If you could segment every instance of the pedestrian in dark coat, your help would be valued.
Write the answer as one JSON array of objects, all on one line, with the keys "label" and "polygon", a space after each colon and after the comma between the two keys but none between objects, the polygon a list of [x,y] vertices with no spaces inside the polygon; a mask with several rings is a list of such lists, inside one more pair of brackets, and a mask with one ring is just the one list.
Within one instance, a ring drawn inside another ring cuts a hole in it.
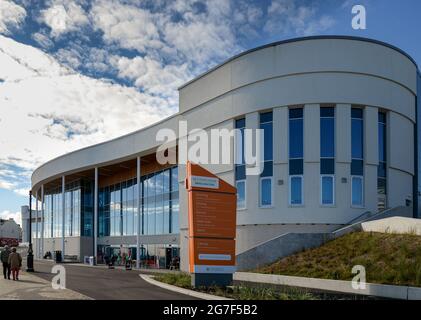
[{"label": "pedestrian in dark coat", "polygon": [[9,263],[9,256],[11,252],[8,245],[6,245],[1,253],[1,255],[0,259],[3,265],[3,269],[4,279],[9,279],[10,281],[11,269]]}]

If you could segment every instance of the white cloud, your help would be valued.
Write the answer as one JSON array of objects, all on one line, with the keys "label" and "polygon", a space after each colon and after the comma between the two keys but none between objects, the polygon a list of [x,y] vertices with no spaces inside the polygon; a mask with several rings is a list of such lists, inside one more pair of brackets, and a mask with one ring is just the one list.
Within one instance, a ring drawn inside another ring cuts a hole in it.
[{"label": "white cloud", "polygon": [[131,49],[135,49],[141,52],[150,47],[157,49],[162,47],[157,27],[152,18],[152,14],[147,10],[130,5],[125,5],[113,0],[109,1],[98,0],[93,5],[90,14],[95,27],[104,33],[103,39],[109,43],[118,43],[122,48]]},{"label": "white cloud", "polygon": [[4,181],[0,180],[0,188],[10,190],[12,190],[14,186],[14,184],[10,182],[6,181]]},{"label": "white cloud", "polygon": [[17,224],[22,225],[21,214],[21,212],[13,212],[6,210],[1,212],[0,213],[0,218],[5,220],[9,220],[11,217]]},{"label": "white cloud", "polygon": [[14,192],[22,196],[27,197],[28,197],[29,193],[29,188],[17,188],[19,189],[15,189]]},{"label": "white cloud", "polygon": [[39,21],[44,23],[51,28],[51,36],[58,37],[63,34],[69,32],[78,30],[85,25],[89,24],[89,20],[86,13],[82,7],[77,1],[57,0],[51,0],[48,8],[41,11],[41,15]]},{"label": "white cloud", "polygon": [[54,44],[53,42],[48,36],[41,32],[35,32],[31,37],[41,46],[46,49],[51,48]]},{"label": "white cloud", "polygon": [[65,64],[65,65],[69,66],[73,69],[76,70],[81,66],[82,62],[82,57],[78,50],[74,48],[71,47],[67,49],[62,48],[57,51],[54,55],[60,62]]},{"label": "white cloud", "polygon": [[318,16],[317,3],[309,3],[291,0],[272,0],[272,1],[267,10],[267,21],[264,27],[264,30],[269,33],[282,33],[286,34],[291,33],[299,35],[313,35],[327,30],[333,26],[335,22],[333,18],[327,15]]},{"label": "white cloud", "polygon": [[[203,71],[214,65],[216,61],[220,61],[241,50],[235,39],[235,30],[231,16],[234,11],[230,1],[224,0],[216,0],[207,2],[199,6],[197,1],[175,1],[167,2],[163,5],[159,1],[154,4],[160,8],[154,10],[126,4],[113,0],[108,1],[98,0],[93,3],[90,15],[94,28],[103,32],[103,39],[109,44],[117,45],[122,48],[136,50],[142,54],[146,53],[151,58],[158,61],[162,60],[174,62],[178,64],[188,63],[190,71],[197,73]],[[251,20],[255,19],[259,14],[251,9],[246,18]]]},{"label": "white cloud", "polygon": [[21,44],[9,38],[0,35],[0,63],[1,67],[0,74],[0,78],[6,81],[20,81],[32,77],[38,77],[57,76],[71,73],[70,70],[62,66],[52,57],[31,46]]},{"label": "white cloud", "polygon": [[9,34],[10,32],[10,28],[18,28],[24,20],[26,16],[26,10],[22,7],[16,4],[12,1],[6,0],[0,0],[0,33]]},{"label": "white cloud", "polygon": [[107,140],[138,129],[175,112],[175,106],[170,106],[170,99],[140,92],[134,88],[121,86],[108,81],[86,77],[60,65],[54,58],[38,49],[18,43],[11,39],[0,36],[0,66],[13,62],[13,67],[5,70],[4,75],[2,68],[0,75],[5,81],[0,83],[0,105],[5,106],[0,109],[0,117],[2,121],[0,128],[0,165],[5,170],[13,171],[19,182],[26,181],[26,185],[22,183],[14,184],[9,180],[3,179],[1,187],[11,189],[18,193],[24,193],[29,184],[29,174],[37,166],[56,156],[92,144]]},{"label": "white cloud", "polygon": [[174,107],[178,105],[178,100],[177,87],[185,83],[190,75],[187,64],[179,65],[172,65],[168,64],[164,66],[162,63],[148,57],[141,57],[139,56],[132,59],[124,57],[112,57],[111,62],[118,70],[118,77],[133,80],[135,85],[140,88],[141,88],[147,93],[154,95],[170,98]]},{"label": "white cloud", "polygon": [[85,68],[86,68],[91,71],[96,72],[105,72],[109,70],[110,68],[109,54],[107,50],[103,49],[95,48],[90,48],[89,50],[88,57],[84,64]]},{"label": "white cloud", "polygon": [[186,4],[177,12],[183,19],[175,22],[170,19],[167,20],[163,26],[163,38],[170,48],[175,49],[178,54],[191,65],[199,65],[199,70],[204,71],[219,62],[241,51],[241,47],[237,44],[236,33],[236,27],[233,22],[232,18],[233,14],[236,10],[230,1],[222,0],[206,1],[206,9],[200,13],[193,13],[195,1],[191,1]]}]

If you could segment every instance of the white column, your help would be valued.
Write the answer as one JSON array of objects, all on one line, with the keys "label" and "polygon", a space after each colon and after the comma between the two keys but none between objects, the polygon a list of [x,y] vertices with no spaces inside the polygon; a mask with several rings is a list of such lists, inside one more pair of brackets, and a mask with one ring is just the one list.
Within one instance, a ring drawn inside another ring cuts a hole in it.
[{"label": "white column", "polygon": [[287,210],[289,201],[288,186],[289,168],[288,164],[289,160],[289,121],[289,109],[286,105],[285,107],[278,107],[273,109],[273,133],[276,141],[273,146],[273,157],[274,161],[273,172],[274,181],[273,185],[274,191],[274,205],[277,210]]},{"label": "white column", "polygon": [[40,250],[40,254],[41,258],[43,257],[44,243],[44,205],[44,185],[41,185],[41,239]]},{"label": "white column", "polygon": [[[337,104],[335,112],[336,112],[335,134],[336,140],[335,142],[336,160],[335,174],[336,178],[335,186],[336,190],[335,198],[336,206],[345,212],[350,212],[351,204],[351,177],[350,173],[351,157],[351,104]],[[353,215],[346,218],[347,222],[358,214],[349,213]]]},{"label": "white column", "polygon": [[136,268],[140,269],[140,244],[141,222],[141,200],[142,202],[141,195],[141,158],[137,156],[137,188],[138,192],[137,197],[137,220],[136,247]]},{"label": "white column", "polygon": [[[258,208],[259,198],[259,189],[260,191],[259,182],[259,175],[248,175],[246,170],[246,208],[248,213],[257,212]],[[252,129],[255,133],[255,130],[260,128],[259,117],[259,112],[254,112],[252,113],[246,114],[246,129]],[[245,146],[245,150],[250,147],[255,147],[256,141],[254,135],[252,146]]]},{"label": "white column", "polygon": [[304,193],[303,198],[304,206],[312,208],[318,208],[320,205],[320,104],[306,104],[304,108],[304,173],[303,187]]},{"label": "white column", "polygon": [[364,203],[366,210],[373,212],[377,212],[378,208],[377,209],[378,196],[377,192],[378,148],[378,107],[366,106],[364,109],[364,127],[363,131],[364,137]]},{"label": "white column", "polygon": [[65,177],[63,174],[62,179],[62,261],[64,261],[65,249]]},{"label": "white column", "polygon": [[35,229],[36,234],[35,241],[36,250],[35,253],[35,258],[38,258],[39,256],[39,245],[38,222],[38,216],[39,218],[38,211],[38,189],[36,192],[35,198],[36,197],[35,207],[36,211],[36,217],[35,222],[36,220]]},{"label": "white column", "polygon": [[98,215],[98,167],[95,167],[95,175],[94,194],[94,220],[93,225],[94,231],[93,229],[94,239],[94,261],[96,265],[97,253],[97,233],[98,225],[97,227]]}]

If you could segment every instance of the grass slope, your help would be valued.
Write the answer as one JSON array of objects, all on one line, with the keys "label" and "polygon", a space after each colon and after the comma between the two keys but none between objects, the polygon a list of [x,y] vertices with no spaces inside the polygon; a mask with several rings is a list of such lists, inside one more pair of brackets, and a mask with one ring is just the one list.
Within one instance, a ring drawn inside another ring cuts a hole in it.
[{"label": "grass slope", "polygon": [[202,287],[200,288],[191,288],[191,278],[190,274],[184,273],[177,274],[159,274],[154,277],[157,280],[169,284],[184,288],[198,291],[219,296],[242,300],[318,300],[323,298],[312,294],[303,289],[287,288],[280,290],[276,290],[272,288],[263,286],[257,287],[237,286],[233,286],[225,288],[214,286],[207,288]]},{"label": "grass slope", "polygon": [[351,280],[354,276],[351,270],[354,265],[363,265],[366,269],[366,282],[373,283],[416,286],[421,286],[421,236],[378,233],[355,232],[331,241],[320,247],[307,250],[280,260],[270,265],[255,270],[255,272],[273,274],[289,275],[318,278],[345,280]]}]

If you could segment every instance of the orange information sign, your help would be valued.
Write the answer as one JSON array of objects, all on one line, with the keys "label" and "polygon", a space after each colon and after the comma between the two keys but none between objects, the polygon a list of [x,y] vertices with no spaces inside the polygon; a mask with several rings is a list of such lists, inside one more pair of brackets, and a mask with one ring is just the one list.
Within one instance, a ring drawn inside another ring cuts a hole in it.
[{"label": "orange information sign", "polygon": [[187,170],[186,187],[188,191],[189,229],[189,252],[190,272],[195,273],[233,273],[235,270],[235,246],[236,224],[236,188],[216,176],[200,166],[189,162],[187,166]]}]

